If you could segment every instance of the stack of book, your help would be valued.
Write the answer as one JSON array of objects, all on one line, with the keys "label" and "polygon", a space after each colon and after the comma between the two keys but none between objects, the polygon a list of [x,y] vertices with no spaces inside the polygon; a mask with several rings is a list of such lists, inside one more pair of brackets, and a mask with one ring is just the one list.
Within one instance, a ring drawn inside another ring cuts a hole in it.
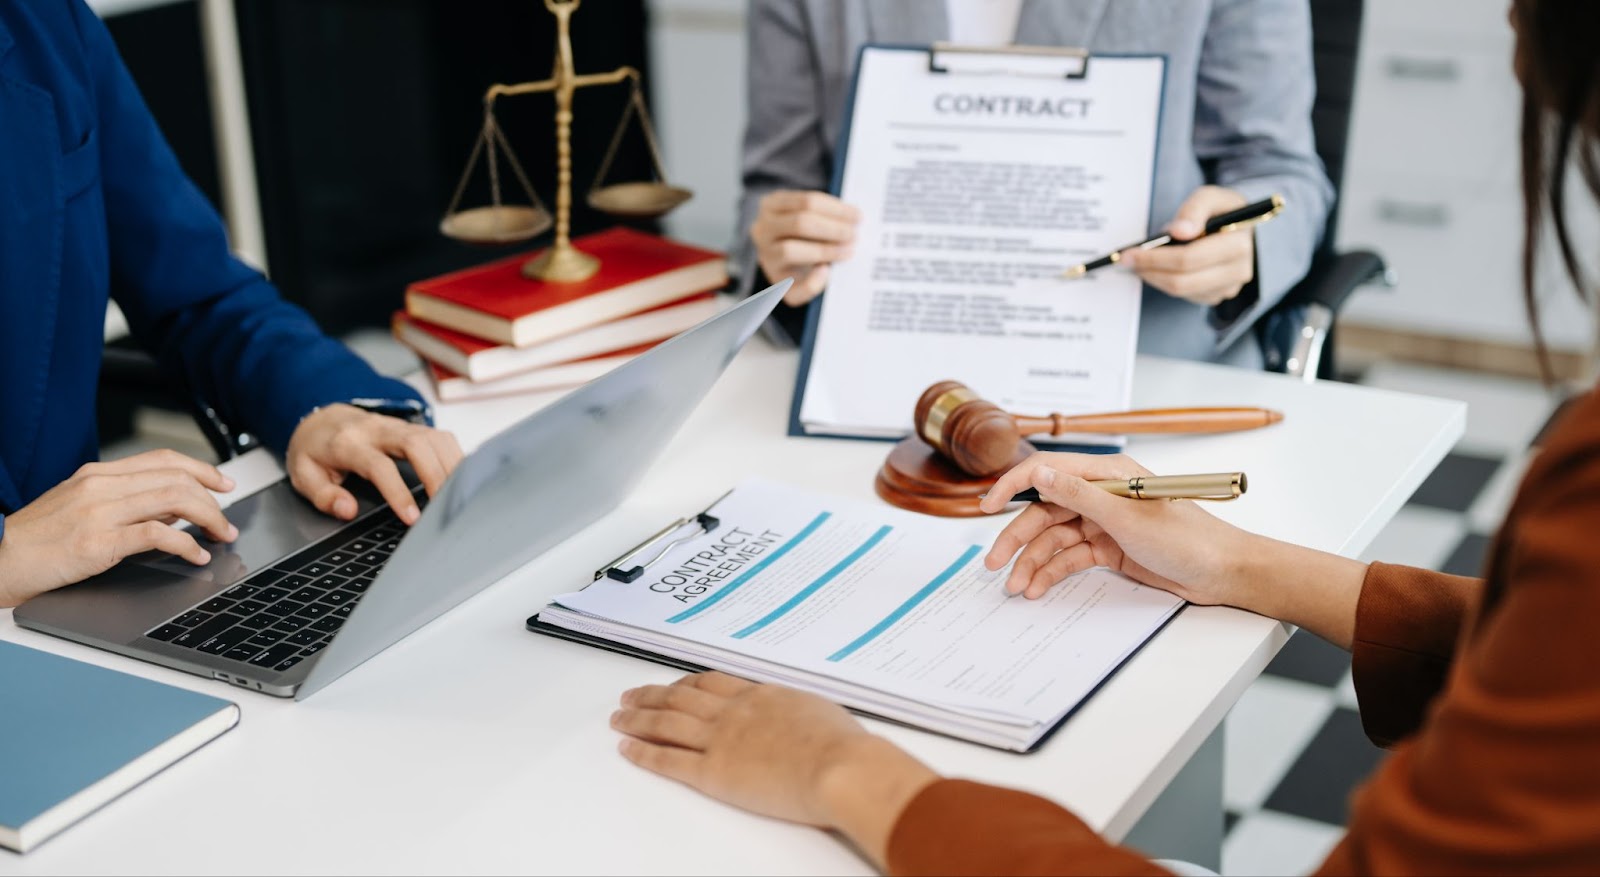
[{"label": "stack of book", "polygon": [[583,282],[558,284],[524,278],[521,272],[527,253],[411,284],[407,291],[405,311],[394,314],[393,331],[398,340],[422,356],[441,402],[567,388],[593,380],[659,343],[703,321],[718,311],[716,293],[728,283],[724,255],[624,228],[616,228],[573,240],[576,247],[602,260],[598,273]]}]

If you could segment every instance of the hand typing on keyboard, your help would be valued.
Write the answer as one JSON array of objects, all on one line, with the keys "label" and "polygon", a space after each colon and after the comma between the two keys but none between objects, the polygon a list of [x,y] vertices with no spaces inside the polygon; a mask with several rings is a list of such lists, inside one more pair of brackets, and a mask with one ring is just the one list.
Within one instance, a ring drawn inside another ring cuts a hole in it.
[{"label": "hand typing on keyboard", "polygon": [[320,510],[344,521],[356,517],[359,502],[342,484],[348,474],[358,475],[372,483],[394,510],[400,521],[409,527],[421,514],[394,461],[400,459],[410,462],[431,498],[464,456],[452,434],[346,405],[334,405],[319,409],[305,418],[292,436],[285,464],[293,486]]}]

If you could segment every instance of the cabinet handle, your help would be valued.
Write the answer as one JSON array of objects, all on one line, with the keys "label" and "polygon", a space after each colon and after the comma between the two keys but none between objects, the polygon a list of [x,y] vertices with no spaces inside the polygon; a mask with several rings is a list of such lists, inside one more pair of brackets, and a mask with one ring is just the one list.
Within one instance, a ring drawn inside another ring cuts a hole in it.
[{"label": "cabinet handle", "polygon": [[1389,75],[1394,78],[1436,82],[1453,82],[1460,80],[1460,68],[1456,61],[1446,58],[1424,58],[1392,56],[1387,59],[1386,68]]},{"label": "cabinet handle", "polygon": [[1378,217],[1387,222],[1420,227],[1443,227],[1449,225],[1450,213],[1448,208],[1445,204],[1406,202],[1391,200],[1383,200],[1378,203]]}]

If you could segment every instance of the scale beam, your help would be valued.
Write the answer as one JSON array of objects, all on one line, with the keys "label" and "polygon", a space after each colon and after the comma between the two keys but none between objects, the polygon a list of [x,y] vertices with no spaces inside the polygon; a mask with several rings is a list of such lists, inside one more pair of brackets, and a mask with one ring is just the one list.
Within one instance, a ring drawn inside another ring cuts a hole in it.
[{"label": "scale beam", "polygon": [[[485,102],[492,102],[498,98],[557,91],[562,82],[556,78],[513,84],[494,84],[487,89],[484,96]],[[629,65],[610,72],[579,75],[573,78],[571,85],[574,89],[591,86],[615,84],[632,79],[636,83],[641,81],[641,74]]]},{"label": "scale beam", "polygon": [[[525,277],[549,282],[568,283],[583,281],[598,271],[599,261],[571,244],[572,160],[571,135],[573,96],[577,88],[632,82],[631,100],[588,194],[591,207],[614,215],[641,218],[657,217],[692,197],[689,191],[666,183],[659,149],[641,94],[641,72],[629,65],[611,71],[579,75],[575,73],[570,35],[570,19],[581,0],[544,0],[544,5],[557,19],[557,56],[552,75],[547,79],[510,84],[494,83],[484,91],[485,125],[483,138],[488,144],[493,206],[456,214],[456,205],[473,167],[472,158],[441,229],[451,236],[475,242],[500,242],[531,238],[544,230],[536,221],[543,209],[523,176],[494,120],[494,104],[499,98],[552,92],[556,103],[557,181],[554,242],[543,255],[524,264]],[[637,111],[655,169],[656,182],[633,182],[600,187],[620,143],[630,115]],[[493,149],[502,144],[537,209],[501,205]]]}]

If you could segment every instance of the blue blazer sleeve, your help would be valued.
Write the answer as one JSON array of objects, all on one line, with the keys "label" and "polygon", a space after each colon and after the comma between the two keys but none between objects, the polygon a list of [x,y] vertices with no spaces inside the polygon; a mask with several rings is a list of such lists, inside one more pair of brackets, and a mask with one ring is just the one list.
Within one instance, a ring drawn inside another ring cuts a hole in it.
[{"label": "blue blazer sleeve", "polygon": [[111,271],[111,295],[126,313],[133,335],[171,371],[179,374],[230,423],[256,432],[268,447],[282,453],[300,419],[318,406],[364,397],[416,399],[417,393],[403,383],[379,376],[344,346],[324,335],[305,312],[285,301],[261,274],[233,257],[220,216],[183,172],[147,109],[103,23],[81,3],[72,4],[83,41],[101,141],[103,187]]}]

